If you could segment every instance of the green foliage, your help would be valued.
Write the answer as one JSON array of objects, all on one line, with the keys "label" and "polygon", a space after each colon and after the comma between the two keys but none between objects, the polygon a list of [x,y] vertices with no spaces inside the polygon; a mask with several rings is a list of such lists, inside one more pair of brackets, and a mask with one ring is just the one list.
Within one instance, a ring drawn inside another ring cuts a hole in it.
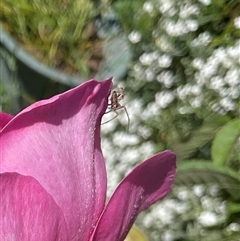
[{"label": "green foliage", "polygon": [[221,128],[221,129],[217,134],[213,142],[212,151],[212,158],[215,165],[224,166],[226,165],[228,160],[229,160],[231,151],[233,149],[236,142],[240,136],[240,119],[238,118],[229,122]]},{"label": "green foliage", "polygon": [[[182,161],[178,163],[177,174],[174,185],[176,187],[180,187],[184,186],[190,188],[196,185],[203,185],[206,187],[210,187],[215,185],[219,187],[221,191],[225,191],[228,195],[224,194],[220,195],[227,200],[228,200],[226,208],[227,212],[227,217],[222,225],[226,228],[233,220],[239,223],[240,203],[240,182],[239,169],[233,169],[227,165],[235,158],[229,153],[237,143],[239,137],[240,119],[234,119],[232,120],[228,120],[226,124],[221,127],[216,133],[214,138],[211,142],[213,143],[212,148],[212,160],[207,160],[193,159]],[[238,240],[239,236],[234,233],[230,234],[226,231],[218,237],[225,240]],[[203,240],[211,240],[216,238],[215,234],[220,234],[217,226],[208,235],[209,239],[204,238]],[[239,157],[239,147],[238,149],[238,156],[237,162],[240,162]]]},{"label": "green foliage", "polygon": [[218,185],[222,188],[228,191],[234,200],[240,200],[240,178],[238,173],[228,167],[221,167],[217,166],[209,160],[187,160],[189,161],[180,162],[178,166],[178,171],[175,183],[175,185],[186,186],[190,187],[197,184],[211,185],[213,184]]},{"label": "green foliage", "polygon": [[[142,6],[145,1],[143,0],[137,1],[133,1],[124,0],[120,1],[117,1],[115,5],[114,4],[114,9],[116,10],[123,25],[127,33],[134,29],[140,29],[143,34],[147,36],[146,37],[151,35],[151,32],[153,28],[154,24],[148,16],[147,14],[142,11]],[[129,13],[132,13],[132,17],[129,17]]]},{"label": "green foliage", "polygon": [[191,158],[192,155],[203,148],[207,143],[211,142],[217,132],[222,125],[228,121],[230,121],[228,117],[227,117],[220,116],[209,119],[210,120],[205,120],[201,127],[192,131],[191,136],[186,142],[182,142],[178,143],[173,146],[174,151],[177,153],[178,159],[179,160],[186,160],[187,158]]},{"label": "green foliage", "polygon": [[66,72],[79,71],[79,70],[86,74],[86,63],[93,54],[93,49],[94,42],[91,42],[89,38],[89,31],[91,31],[91,20],[93,16],[93,10],[91,1],[80,0],[68,1],[63,0],[59,1],[52,0],[48,1],[36,0],[31,1],[25,0],[3,0],[0,7],[1,25],[24,46],[24,48],[31,52],[36,57],[43,60],[47,64],[52,67],[56,67],[64,69]]},{"label": "green foliage", "polygon": [[[180,163],[178,167],[178,173],[175,185],[184,185],[189,186],[196,184],[210,184],[214,183],[217,184],[228,191],[232,196],[234,200],[240,200],[240,179],[238,171],[230,169],[227,165],[227,160],[231,161],[230,160],[230,152],[238,141],[239,136],[240,132],[240,119],[236,119],[229,121],[216,133],[215,137],[212,142],[212,160],[191,160],[185,161]],[[210,130],[211,134],[214,131]],[[194,144],[194,141],[189,142]],[[192,147],[193,151],[196,148]],[[201,129],[200,133],[203,131]],[[188,149],[191,151],[191,148]],[[207,136],[205,132],[205,136]]]}]

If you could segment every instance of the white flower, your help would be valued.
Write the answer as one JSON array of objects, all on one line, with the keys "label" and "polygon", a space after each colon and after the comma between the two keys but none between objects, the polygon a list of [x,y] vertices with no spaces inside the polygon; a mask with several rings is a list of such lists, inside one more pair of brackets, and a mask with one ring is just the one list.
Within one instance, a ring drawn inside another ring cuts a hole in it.
[{"label": "white flower", "polygon": [[199,25],[198,26],[198,21],[197,20],[189,19],[186,21],[185,22],[186,26],[189,31],[196,31],[197,30]]},{"label": "white flower", "polygon": [[152,2],[146,1],[143,5],[143,10],[146,12],[151,13],[153,11],[154,7]]},{"label": "white flower", "polygon": [[172,56],[165,54],[163,55],[158,58],[158,63],[160,67],[165,68],[169,67],[171,64],[172,60]]},{"label": "white flower", "polygon": [[168,91],[161,91],[163,92],[159,92],[155,95],[155,99],[156,103],[161,107],[159,108],[164,108],[168,107],[169,104],[174,100],[174,96],[172,92]]},{"label": "white flower", "polygon": [[196,196],[201,197],[204,195],[205,191],[205,186],[203,185],[194,185],[193,187],[193,191]]},{"label": "white flower", "polygon": [[197,0],[200,2],[204,5],[206,5],[206,6],[210,4],[211,2],[211,0]]},{"label": "white flower", "polygon": [[129,40],[133,43],[137,43],[141,41],[142,36],[140,32],[136,31],[132,31],[128,36]]},{"label": "white flower", "polygon": [[202,225],[206,227],[216,225],[218,222],[218,218],[216,214],[212,212],[207,211],[203,211],[205,212],[202,212],[198,218],[198,222],[202,224]]},{"label": "white flower", "polygon": [[195,68],[200,70],[204,65],[204,60],[200,58],[195,58],[192,62],[192,66]]},{"label": "white flower", "polygon": [[240,15],[238,18],[237,16],[234,20],[234,24],[235,28],[240,29]]},{"label": "white flower", "polygon": [[193,47],[204,46],[208,45],[211,42],[212,38],[209,32],[205,32],[200,34],[199,35],[199,36],[191,42],[191,44]]},{"label": "white flower", "polygon": [[172,8],[173,8],[173,2],[169,0],[168,1],[164,1],[160,4],[159,11],[163,14],[167,12]]},{"label": "white flower", "polygon": [[142,64],[145,65],[151,65],[153,61],[157,59],[159,55],[158,54],[157,52],[151,52],[147,53],[143,53],[140,57],[139,59]]},{"label": "white flower", "polygon": [[185,5],[181,5],[179,15],[181,18],[186,19],[190,17],[191,15],[195,15],[199,13],[199,9],[197,5],[191,5],[187,4]]}]

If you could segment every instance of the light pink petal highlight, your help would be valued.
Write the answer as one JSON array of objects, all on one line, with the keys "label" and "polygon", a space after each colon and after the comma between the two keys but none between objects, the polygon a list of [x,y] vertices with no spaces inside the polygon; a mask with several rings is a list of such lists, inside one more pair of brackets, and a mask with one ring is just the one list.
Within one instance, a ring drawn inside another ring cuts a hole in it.
[{"label": "light pink petal highlight", "polygon": [[47,241],[45,240],[67,241],[67,230],[65,221],[61,209],[56,204],[53,199],[39,184],[33,177],[25,177],[15,173],[6,173],[0,175],[0,197],[1,202],[0,209],[0,240],[10,240],[19,241],[30,240]]},{"label": "light pink petal highlight", "polygon": [[103,213],[92,238],[91,241],[123,241],[130,229],[139,213],[150,206],[150,205],[163,198],[169,192],[174,179],[176,168],[176,158],[174,153],[170,151],[165,151],[154,156],[144,162],[138,166],[125,178],[123,180],[115,191]]},{"label": "light pink petal highlight", "polygon": [[101,118],[104,113],[107,106],[107,102],[111,87],[111,78],[103,82],[89,81],[63,94],[55,96],[50,99],[41,101],[34,104],[24,110],[16,116],[3,128],[1,138],[1,154],[0,173],[9,172],[16,172],[22,175],[34,177],[40,184],[53,198],[62,211],[66,222],[69,235],[68,241],[73,240],[84,241],[88,240],[104,207],[106,195],[106,174],[105,165],[100,146],[100,128]]}]

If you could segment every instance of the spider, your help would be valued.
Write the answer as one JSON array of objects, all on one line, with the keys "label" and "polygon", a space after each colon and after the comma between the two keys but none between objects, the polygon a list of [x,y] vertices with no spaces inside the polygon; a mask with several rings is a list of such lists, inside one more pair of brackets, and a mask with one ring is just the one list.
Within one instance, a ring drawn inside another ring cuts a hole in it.
[{"label": "spider", "polygon": [[121,87],[118,91],[114,90],[111,95],[110,100],[109,109],[111,109],[104,114],[106,114],[111,112],[115,112],[116,115],[109,120],[103,123],[102,124],[102,125],[107,123],[111,121],[117,117],[119,113],[118,114],[118,110],[123,109],[124,109],[128,119],[128,128],[126,129],[129,129],[130,121],[129,115],[125,106],[120,104],[119,102],[123,99],[124,99],[124,89],[122,88]]}]

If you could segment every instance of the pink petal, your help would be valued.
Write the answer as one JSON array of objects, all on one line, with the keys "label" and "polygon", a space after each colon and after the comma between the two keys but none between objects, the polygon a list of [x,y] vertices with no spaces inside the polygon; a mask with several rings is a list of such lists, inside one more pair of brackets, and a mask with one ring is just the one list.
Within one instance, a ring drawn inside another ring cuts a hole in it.
[{"label": "pink petal", "polygon": [[15,173],[6,173],[0,175],[0,195],[1,199],[0,212],[0,240],[13,240],[17,241],[32,240],[44,241],[49,240],[67,240],[67,230],[65,221],[61,209],[56,204],[53,199],[41,186],[34,178],[22,176]]},{"label": "pink petal", "polygon": [[104,207],[106,195],[106,174],[105,165],[100,146],[100,128],[101,118],[104,113],[107,106],[107,101],[111,86],[111,78],[103,82],[89,81],[63,94],[55,96],[50,99],[41,101],[34,104],[24,110],[12,119],[2,130],[1,143],[1,157],[0,172],[16,172],[22,175],[34,177],[40,184],[53,198],[62,211],[66,222],[69,235],[68,240],[88,240]]},{"label": "pink petal", "polygon": [[0,131],[13,117],[13,116],[9,114],[2,112],[0,112]]},{"label": "pink petal", "polygon": [[95,231],[92,237],[91,241],[123,241],[130,229],[139,213],[150,206],[152,204],[166,196],[170,189],[173,182],[176,169],[176,157],[174,153],[170,151],[165,151],[154,156],[144,162],[138,166],[125,178],[123,180],[115,191],[103,213]]}]

